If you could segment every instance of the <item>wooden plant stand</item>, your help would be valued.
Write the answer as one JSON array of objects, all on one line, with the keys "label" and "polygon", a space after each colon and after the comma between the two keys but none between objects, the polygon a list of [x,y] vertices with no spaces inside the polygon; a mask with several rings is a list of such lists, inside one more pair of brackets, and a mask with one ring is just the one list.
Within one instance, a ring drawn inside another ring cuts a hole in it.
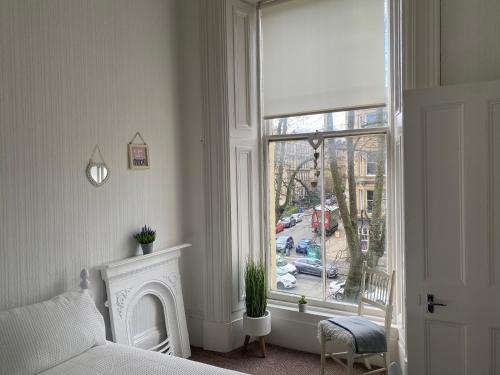
[{"label": "wooden plant stand", "polygon": [[[262,355],[263,358],[267,357],[266,356],[265,340],[265,336],[259,336],[258,339]],[[243,350],[244,353],[246,353],[248,344],[250,340],[251,336],[247,335],[246,334],[245,338]]]}]

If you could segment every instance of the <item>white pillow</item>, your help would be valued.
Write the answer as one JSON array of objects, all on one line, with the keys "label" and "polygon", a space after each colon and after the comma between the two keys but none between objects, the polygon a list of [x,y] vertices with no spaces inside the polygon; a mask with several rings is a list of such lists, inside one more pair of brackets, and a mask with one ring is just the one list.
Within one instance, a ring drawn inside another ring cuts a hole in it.
[{"label": "white pillow", "polygon": [[0,375],[10,375],[21,374],[26,375],[37,374],[80,354],[97,345],[102,345],[106,343],[104,321],[88,291],[78,291],[65,293],[47,301],[6,311],[0,313]]}]

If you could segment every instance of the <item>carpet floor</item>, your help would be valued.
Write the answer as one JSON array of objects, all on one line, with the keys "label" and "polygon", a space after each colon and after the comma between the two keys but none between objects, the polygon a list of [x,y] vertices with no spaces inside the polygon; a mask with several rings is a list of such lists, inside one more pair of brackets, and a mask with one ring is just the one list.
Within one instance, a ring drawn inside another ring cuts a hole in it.
[{"label": "carpet floor", "polygon": [[[190,359],[196,361],[224,368],[243,372],[254,375],[308,375],[319,374],[320,368],[320,355],[293,350],[270,344],[266,344],[266,348],[267,354],[266,358],[262,358],[260,350],[257,342],[253,342],[249,344],[246,354],[240,348],[228,353],[219,353],[192,347],[192,355]],[[346,374],[346,370],[331,359],[327,359],[325,375],[341,375]],[[355,369],[354,374],[360,374],[366,370],[365,366],[355,365]]]}]

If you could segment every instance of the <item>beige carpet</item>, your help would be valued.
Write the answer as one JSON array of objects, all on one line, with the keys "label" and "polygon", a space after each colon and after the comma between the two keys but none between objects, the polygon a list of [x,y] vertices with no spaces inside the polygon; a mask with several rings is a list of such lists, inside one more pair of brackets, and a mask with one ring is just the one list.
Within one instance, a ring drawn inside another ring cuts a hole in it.
[{"label": "beige carpet", "polygon": [[[261,354],[257,342],[252,342],[248,347],[246,354],[240,349],[227,353],[220,353],[208,351],[198,348],[192,347],[192,360],[209,364],[220,367],[239,371],[255,375],[314,375],[319,374],[320,368],[320,355],[297,351],[273,345],[266,344],[267,354],[266,358],[261,358]],[[326,374],[331,375],[339,375],[346,374],[345,370],[339,365],[335,363],[331,359],[327,359]],[[354,374],[360,374],[364,371],[368,371],[362,366],[356,365]]]}]

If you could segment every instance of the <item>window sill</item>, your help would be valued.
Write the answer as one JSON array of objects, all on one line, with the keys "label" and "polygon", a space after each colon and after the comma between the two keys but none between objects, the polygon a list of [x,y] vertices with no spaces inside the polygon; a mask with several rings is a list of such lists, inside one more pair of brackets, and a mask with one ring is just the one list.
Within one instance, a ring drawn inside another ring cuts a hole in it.
[{"label": "window sill", "polygon": [[[312,298],[309,299],[307,308],[308,310],[317,312],[326,316],[338,315],[345,316],[357,315],[357,305],[351,303],[333,302],[327,302],[317,299]],[[273,291],[269,291],[268,296],[268,302],[274,305],[289,307],[297,311],[297,301],[300,296],[291,294]],[[364,310],[364,315],[368,317],[379,318],[382,322],[386,316],[380,309],[365,305]]]},{"label": "window sill", "polygon": [[[280,319],[292,322],[296,322],[304,324],[317,326],[319,321],[330,318],[333,316],[352,316],[358,314],[353,309],[348,310],[337,309],[333,307],[307,306],[307,312],[299,312],[298,310],[297,303],[293,303],[274,299],[270,299],[268,302],[268,309],[271,313],[274,319]],[[373,322],[383,327],[384,325],[384,317],[378,314],[377,315],[371,314],[366,308],[364,316]],[[391,332],[391,339],[396,339],[398,336],[398,327],[393,322]],[[370,309],[374,311],[378,310]]]}]

